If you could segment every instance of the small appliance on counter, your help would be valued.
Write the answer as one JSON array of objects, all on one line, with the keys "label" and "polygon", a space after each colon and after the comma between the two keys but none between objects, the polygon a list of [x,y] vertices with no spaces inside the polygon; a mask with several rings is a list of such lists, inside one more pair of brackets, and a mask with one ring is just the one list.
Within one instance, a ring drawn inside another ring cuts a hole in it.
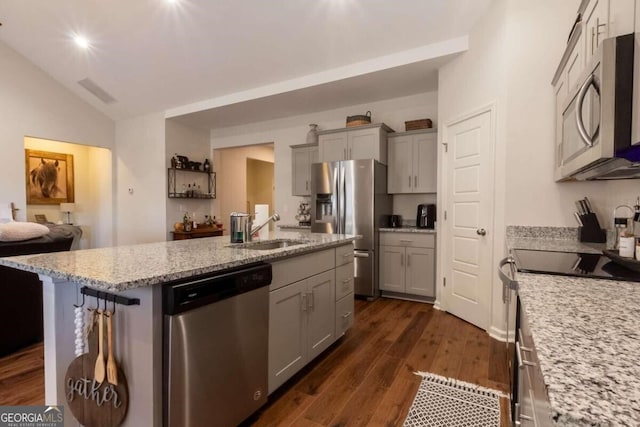
[{"label": "small appliance on counter", "polygon": [[387,226],[390,228],[398,228],[402,227],[402,217],[399,215],[389,215],[388,218],[388,222]]},{"label": "small appliance on counter", "polygon": [[417,208],[416,227],[420,228],[435,229],[436,213],[436,204],[419,204]]}]

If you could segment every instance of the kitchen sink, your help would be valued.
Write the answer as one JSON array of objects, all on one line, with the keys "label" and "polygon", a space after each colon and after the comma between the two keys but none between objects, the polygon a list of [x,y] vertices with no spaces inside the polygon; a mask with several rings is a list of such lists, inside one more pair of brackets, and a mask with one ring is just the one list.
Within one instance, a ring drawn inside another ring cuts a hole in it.
[{"label": "kitchen sink", "polygon": [[250,242],[232,245],[227,247],[246,249],[257,250],[270,250],[294,246],[303,244],[307,243],[306,241],[287,239],[277,239],[274,240]]}]

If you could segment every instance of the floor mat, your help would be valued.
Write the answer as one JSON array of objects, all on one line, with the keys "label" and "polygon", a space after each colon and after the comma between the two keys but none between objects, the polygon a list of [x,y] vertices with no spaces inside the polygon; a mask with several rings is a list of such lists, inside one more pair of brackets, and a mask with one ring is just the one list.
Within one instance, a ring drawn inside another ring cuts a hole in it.
[{"label": "floor mat", "polygon": [[507,396],[499,391],[429,373],[417,372],[423,378],[408,414],[404,424],[405,427],[429,426],[448,427],[460,426],[477,427],[500,427],[500,397]]}]

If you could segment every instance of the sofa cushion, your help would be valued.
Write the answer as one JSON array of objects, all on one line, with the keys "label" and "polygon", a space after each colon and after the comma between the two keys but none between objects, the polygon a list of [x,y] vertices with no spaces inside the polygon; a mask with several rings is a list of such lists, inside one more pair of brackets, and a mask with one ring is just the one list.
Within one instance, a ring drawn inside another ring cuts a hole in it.
[{"label": "sofa cushion", "polygon": [[49,228],[41,224],[26,222],[21,222],[11,221],[13,222],[1,223],[0,226],[0,241],[9,242],[33,239],[46,235],[50,232]]}]

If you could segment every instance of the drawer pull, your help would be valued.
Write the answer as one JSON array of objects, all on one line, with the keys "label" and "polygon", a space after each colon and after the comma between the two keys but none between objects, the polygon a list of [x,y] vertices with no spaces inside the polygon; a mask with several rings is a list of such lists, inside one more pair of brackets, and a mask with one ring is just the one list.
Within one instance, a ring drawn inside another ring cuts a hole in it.
[{"label": "drawer pull", "polygon": [[301,310],[304,311],[302,312],[307,311],[307,295],[306,293],[302,293],[301,298]]},{"label": "drawer pull", "polygon": [[341,282],[344,284],[348,284],[351,280],[350,277],[349,279],[345,279]]},{"label": "drawer pull", "polygon": [[525,365],[532,366],[537,366],[535,363],[525,360],[522,357],[521,350],[522,352],[519,341],[517,341],[516,344],[516,354],[518,361],[518,366],[521,370]]},{"label": "drawer pull", "polygon": [[[533,350],[533,349],[528,347],[520,346],[521,351],[532,352]],[[521,330],[519,327],[518,331],[519,335],[517,336],[522,337],[523,337],[523,335]]]},{"label": "drawer pull", "polygon": [[346,253],[341,256],[344,258],[345,258],[353,256],[353,253]]},{"label": "drawer pull", "polygon": [[402,239],[401,238],[400,242],[407,243],[412,243],[413,241],[414,240]]},{"label": "drawer pull", "polygon": [[345,319],[346,319],[351,316],[352,312],[350,311],[345,313],[341,316]]}]

